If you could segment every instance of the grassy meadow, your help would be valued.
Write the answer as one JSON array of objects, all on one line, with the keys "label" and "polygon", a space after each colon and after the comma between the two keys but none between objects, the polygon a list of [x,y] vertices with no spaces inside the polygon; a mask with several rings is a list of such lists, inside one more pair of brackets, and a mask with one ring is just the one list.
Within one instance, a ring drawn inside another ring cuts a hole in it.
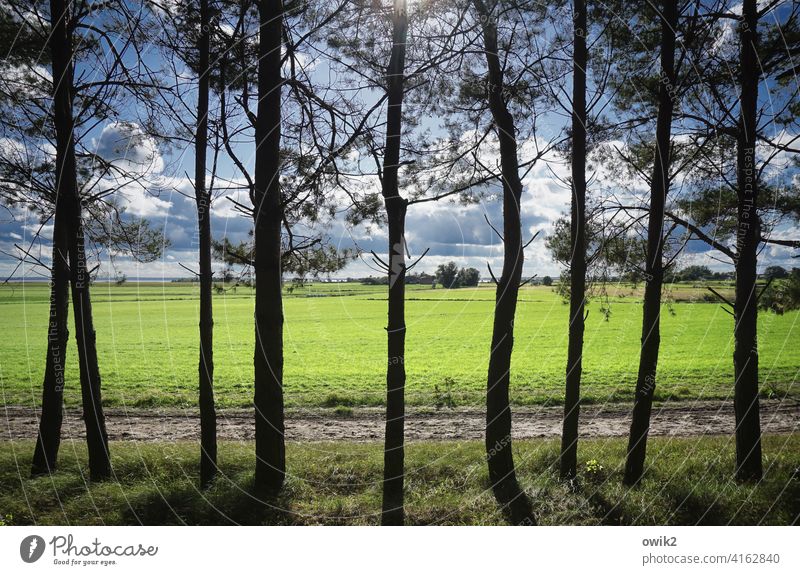
[{"label": "grassy meadow", "polygon": [[[82,441],[62,445],[59,471],[49,477],[28,478],[33,441],[0,442],[0,522],[13,525],[135,524],[155,525],[238,524],[378,524],[380,511],[383,446],[379,443],[291,443],[287,445],[288,483],[277,499],[264,500],[252,493],[253,447],[245,443],[220,444],[220,475],[211,488],[201,492],[197,486],[197,446],[193,443],[112,443],[115,480],[92,484],[85,480],[86,452]],[[648,447],[648,471],[642,483],[631,490],[620,485],[626,445],[624,439],[582,441],[579,447],[580,472],[575,488],[558,480],[558,440],[515,441],[515,457],[519,479],[530,496],[540,524],[549,525],[791,525],[800,520],[800,435],[764,437],[764,479],[756,484],[739,484],[733,480],[734,438],[651,438]],[[421,442],[406,447],[406,524],[504,524],[504,520],[491,493],[482,442]]]},{"label": "grassy meadow", "polygon": [[[120,286],[98,282],[92,289],[104,399],[109,406],[195,406],[198,357],[198,287],[190,283],[130,283]],[[384,399],[386,287],[316,283],[285,294],[285,396],[288,407],[381,405]],[[494,298],[493,285],[452,290],[409,285],[407,295],[407,398],[411,405],[430,406],[438,404],[478,405],[483,402]],[[662,341],[656,400],[720,399],[730,397],[733,383],[732,350],[733,318],[716,303],[704,301],[705,289],[688,285],[672,286],[668,304],[663,307]],[[515,405],[562,402],[567,340],[567,307],[551,287],[535,286],[522,288],[517,315],[511,391]],[[625,285],[609,290],[610,316],[603,314],[604,300],[591,300],[586,328],[582,395],[587,402],[630,401],[637,367],[641,316],[640,291]],[[40,401],[49,301],[48,285],[31,282],[0,287],[0,387],[5,405],[35,405]],[[251,405],[254,337],[252,289],[240,287],[215,295],[215,379],[217,403],[222,406]],[[800,367],[800,313],[780,315],[761,313],[759,326],[761,389],[766,396],[797,395],[796,381]],[[66,405],[79,405],[80,398],[74,342],[69,341]]]}]

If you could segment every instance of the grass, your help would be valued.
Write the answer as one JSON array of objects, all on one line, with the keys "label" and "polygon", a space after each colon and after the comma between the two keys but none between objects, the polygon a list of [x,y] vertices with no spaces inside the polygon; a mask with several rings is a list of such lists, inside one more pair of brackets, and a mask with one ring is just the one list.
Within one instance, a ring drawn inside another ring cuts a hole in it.
[{"label": "grass", "polygon": [[[220,450],[221,476],[209,491],[197,491],[197,445],[186,443],[140,443],[118,442],[111,445],[116,480],[97,484],[85,483],[86,455],[82,443],[63,444],[59,471],[50,477],[27,479],[33,447],[33,441],[0,442],[0,516],[6,524],[150,524],[377,524],[380,507],[381,444],[326,443],[288,444],[287,456],[289,477],[283,493],[275,500],[262,500],[252,494],[253,444],[223,443]],[[625,440],[582,440],[579,450],[581,469],[575,490],[557,480],[558,440],[518,441],[515,446],[519,477],[532,499],[540,524],[683,525],[687,524],[786,525],[800,522],[800,435],[764,437],[765,480],[756,485],[733,482],[734,447],[732,438],[651,438],[649,445],[649,468],[642,484],[631,490],[620,485]],[[491,494],[481,442],[424,442],[410,445],[407,450],[406,510],[408,524],[504,524],[504,520]]]},{"label": "grass", "polygon": [[[94,285],[93,296],[105,404],[117,406],[195,406],[197,401],[198,325],[198,289],[195,283]],[[352,407],[383,404],[385,395],[385,355],[386,287],[349,284],[315,284],[287,293],[285,300],[285,397],[288,406]],[[495,290],[490,286],[451,290],[409,285],[407,296],[407,401],[413,405],[479,405],[483,403]],[[662,340],[656,401],[730,398],[733,385],[732,344],[733,319],[718,304],[705,302],[705,291],[700,286],[673,285],[669,305],[663,307]],[[568,309],[552,289],[540,286],[521,289],[517,316],[512,378],[512,401],[516,404],[562,403],[567,337]],[[601,301],[593,300],[588,306],[582,391],[585,402],[631,401],[636,371],[641,325],[640,290],[618,285],[610,291],[611,315],[606,322]],[[45,284],[25,283],[0,288],[0,330],[5,336],[0,344],[0,390],[4,404],[37,405],[40,400],[50,292]],[[252,405],[253,290],[240,287],[215,296],[215,386],[218,405],[232,407]],[[796,381],[800,364],[800,312],[783,315],[760,314],[759,335],[762,394],[772,396],[797,395]],[[68,351],[66,403],[72,407],[81,403],[73,340]]]}]

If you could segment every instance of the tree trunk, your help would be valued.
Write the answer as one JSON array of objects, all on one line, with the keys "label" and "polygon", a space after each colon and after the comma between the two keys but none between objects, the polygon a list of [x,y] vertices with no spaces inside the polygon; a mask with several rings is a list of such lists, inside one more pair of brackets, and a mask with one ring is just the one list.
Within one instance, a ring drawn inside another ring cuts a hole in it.
[{"label": "tree trunk", "polygon": [[213,389],[213,323],[210,208],[211,198],[205,184],[208,129],[209,84],[209,39],[210,21],[208,0],[200,0],[200,22],[201,28],[198,40],[200,74],[198,89],[197,122],[195,141],[195,196],[198,220],[199,252],[200,305],[199,396],[201,439],[200,480],[202,486],[208,486],[215,477],[217,468],[217,441],[216,418]]},{"label": "tree trunk", "polygon": [[387,376],[387,398],[382,511],[382,525],[402,525],[404,521],[404,422],[405,414],[404,389],[406,380],[404,357],[406,327],[404,318],[405,262],[405,242],[404,233],[407,202],[399,193],[398,172],[400,156],[407,20],[406,1],[396,2],[393,20],[393,44],[388,70],[387,127],[382,179],[382,193],[386,208],[389,231],[389,281],[387,338],[388,348]]},{"label": "tree trunk", "polygon": [[67,238],[64,222],[64,194],[59,194],[57,198],[54,221],[49,324],[47,354],[43,386],[42,405],[38,436],[32,464],[32,477],[53,472],[56,468],[60,440],[63,411],[63,403],[64,373],[66,361],[66,349],[69,335],[68,328],[69,296],[69,272]]},{"label": "tree trunk", "polygon": [[652,180],[645,269],[645,287],[640,358],[624,476],[622,481],[627,485],[635,485],[643,475],[653,396],[655,388],[660,341],[660,315],[662,286],[664,278],[663,253],[665,204],[669,188],[671,130],[674,103],[672,98],[675,84],[674,58],[675,46],[675,31],[677,24],[677,9],[676,0],[665,0],[662,5],[661,48],[661,74],[659,88],[659,100],[656,131],[656,150]]},{"label": "tree trunk", "polygon": [[72,301],[79,361],[83,414],[86,430],[91,481],[99,481],[111,476],[110,456],[101,395],[101,385],[90,292],[91,277],[88,270],[85,249],[85,239],[80,214],[80,201],[76,198],[74,205],[70,211],[74,225],[69,247],[70,263],[72,275]]},{"label": "tree trunk", "polygon": [[385,440],[382,521],[382,525],[402,525],[404,521],[404,424],[405,414],[404,391],[406,377],[404,363],[404,357],[406,326],[404,316],[405,265],[404,254],[404,231],[406,208],[406,201],[398,196],[386,202],[389,228],[390,258],[387,338],[388,342],[386,427]]},{"label": "tree trunk", "polygon": [[86,429],[91,481],[101,480],[110,476],[111,470],[107,436],[101,398],[101,386],[90,294],[90,276],[87,266],[85,241],[81,216],[81,201],[78,190],[76,161],[74,145],[72,101],[73,61],[71,29],[68,25],[69,14],[65,0],[50,0],[52,33],[50,44],[53,63],[54,97],[54,120],[56,139],[57,193],[63,204],[66,226],[76,338],[77,342],[84,421]]},{"label": "tree trunk", "polygon": [[758,17],[756,0],[745,0],[743,4],[743,19],[740,23],[741,73],[740,122],[737,141],[737,185],[738,189],[737,226],[736,290],[734,306],[735,318],[735,344],[734,357],[735,377],[734,406],[736,421],[736,446],[737,458],[736,475],[739,480],[759,480],[762,474],[761,439],[758,390],[757,303],[756,283],[757,275],[757,251],[760,234],[760,225],[757,210],[757,178],[755,165],[759,68],[757,53],[757,33]]},{"label": "tree trunk", "polygon": [[499,139],[503,192],[504,259],[502,273],[498,281],[487,384],[487,411],[486,444],[489,477],[495,497],[513,524],[534,524],[535,520],[528,497],[520,487],[516,477],[512,451],[511,426],[512,419],[509,399],[510,367],[513,344],[514,319],[524,259],[521,232],[520,206],[522,185],[518,172],[517,146],[514,122],[504,100],[503,76],[498,55],[496,27],[492,16],[482,0],[473,0],[482,28],[488,71],[488,100]]},{"label": "tree trunk", "polygon": [[565,402],[560,463],[560,476],[564,479],[575,478],[577,466],[577,453],[584,326],[586,259],[585,224],[586,182],[586,82],[587,49],[586,45],[587,21],[585,0],[575,0],[573,10],[574,41],[573,60],[572,162],[572,186],[571,231],[572,252],[570,266],[570,310]]},{"label": "tree trunk", "polygon": [[285,476],[284,416],[283,397],[283,319],[282,296],[281,244],[282,206],[280,186],[281,60],[283,4],[281,0],[261,0],[259,4],[260,28],[258,79],[258,107],[257,112],[254,193],[255,248],[254,268],[256,280],[255,323],[256,339],[254,359],[255,383],[254,403],[256,414],[256,463],[255,484],[257,489],[274,493],[281,489]]}]

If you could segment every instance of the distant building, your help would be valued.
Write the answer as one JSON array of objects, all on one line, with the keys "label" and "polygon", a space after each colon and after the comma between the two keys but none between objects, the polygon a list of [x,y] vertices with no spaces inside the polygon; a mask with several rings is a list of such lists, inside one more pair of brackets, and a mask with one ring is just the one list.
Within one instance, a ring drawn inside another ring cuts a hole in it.
[{"label": "distant building", "polygon": [[435,281],[435,277],[433,275],[423,272],[417,274],[409,274],[406,278],[406,284],[413,285],[411,284],[416,284],[431,285]]}]

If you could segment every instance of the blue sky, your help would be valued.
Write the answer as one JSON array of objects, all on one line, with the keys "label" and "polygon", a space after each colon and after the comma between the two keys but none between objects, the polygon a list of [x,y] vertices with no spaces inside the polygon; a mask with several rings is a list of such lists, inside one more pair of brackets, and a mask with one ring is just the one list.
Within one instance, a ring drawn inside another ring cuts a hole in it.
[{"label": "blue sky", "polygon": [[[166,147],[146,138],[131,138],[128,130],[112,121],[96,127],[86,135],[88,145],[105,157],[112,157],[147,174],[148,187],[128,186],[118,194],[118,200],[132,217],[148,218],[153,226],[162,229],[171,244],[159,262],[141,265],[125,257],[100,254],[101,277],[123,272],[131,279],[169,278],[189,275],[183,266],[195,269],[197,242],[195,209],[191,182],[186,175],[193,173],[193,148],[177,146]],[[411,206],[408,214],[407,240],[412,257],[429,248],[428,256],[416,267],[418,271],[432,271],[441,263],[452,260],[463,266],[477,267],[485,277],[487,261],[495,270],[501,267],[502,248],[484,218],[500,227],[503,220],[498,198],[490,197],[468,206],[447,200]],[[545,236],[552,231],[555,220],[569,209],[570,192],[559,180],[569,176],[569,168],[558,154],[551,153],[525,177],[522,209],[524,237],[541,233],[526,251],[525,275],[558,275],[560,268],[551,258],[545,247]],[[347,226],[343,217],[336,217],[324,231],[331,242],[341,247],[383,253],[387,251],[385,230],[373,225]],[[226,196],[248,203],[243,192],[223,191],[212,207],[212,234],[218,239],[226,236],[234,242],[246,239],[252,222],[234,210]],[[40,226],[32,212],[16,211],[0,218],[0,251],[15,254],[14,244],[27,245]],[[715,259],[715,254],[696,241],[681,259],[684,264],[704,264],[716,269],[730,269]],[[761,254],[761,266],[776,264],[792,267],[791,249],[769,247]],[[563,115],[552,113],[538,120],[549,137],[559,137],[566,119]],[[357,259],[337,276],[356,277],[379,274],[362,261]],[[243,182],[230,160],[221,154],[218,173],[225,178]],[[252,166],[254,144],[244,141],[236,144],[235,149],[247,166]],[[13,258],[0,253],[0,276],[7,276],[17,266]],[[523,162],[533,153],[534,143],[545,145],[544,140],[520,142],[520,157]],[[42,229],[43,241],[37,245],[43,261],[47,261],[49,227]],[[776,236],[797,238],[798,227],[784,225],[776,230]],[[600,165],[594,186],[598,188],[617,174],[604,174]],[[155,52],[145,55],[150,66],[158,67],[159,56]],[[642,194],[647,191],[643,182],[629,182],[634,191]],[[16,273],[31,276],[37,270],[26,264]],[[426,119],[424,126],[436,132],[434,119]],[[364,177],[363,186],[377,186],[377,181]],[[324,73],[328,71],[324,63],[311,63]],[[769,90],[762,90],[762,98],[769,98]],[[490,150],[484,160],[494,161]],[[127,115],[135,118],[136,110]]]}]

